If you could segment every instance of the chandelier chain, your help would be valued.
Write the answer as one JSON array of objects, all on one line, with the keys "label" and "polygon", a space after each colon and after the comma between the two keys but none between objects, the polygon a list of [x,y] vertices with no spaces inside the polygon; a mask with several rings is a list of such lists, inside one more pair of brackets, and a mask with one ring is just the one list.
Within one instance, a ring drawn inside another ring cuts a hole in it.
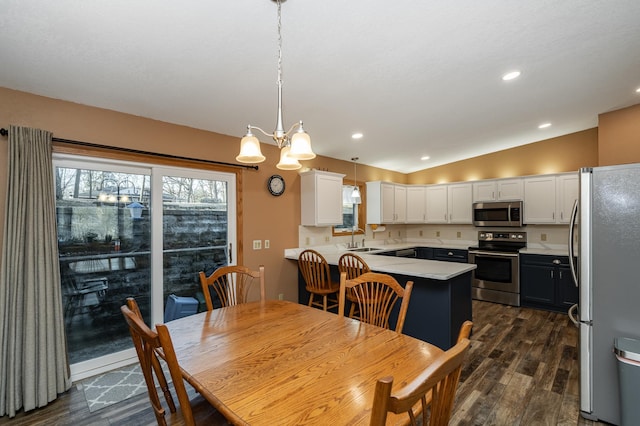
[{"label": "chandelier chain", "polygon": [[281,26],[282,28],[281,19],[281,0],[277,0],[277,15],[278,19],[277,23],[278,41],[278,78],[277,82],[278,86],[282,86],[282,43]]}]

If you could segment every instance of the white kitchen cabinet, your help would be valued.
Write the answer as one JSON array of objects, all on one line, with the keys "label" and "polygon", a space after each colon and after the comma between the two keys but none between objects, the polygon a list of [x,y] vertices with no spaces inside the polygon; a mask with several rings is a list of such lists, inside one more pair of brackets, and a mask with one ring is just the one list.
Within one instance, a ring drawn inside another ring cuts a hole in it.
[{"label": "white kitchen cabinet", "polygon": [[472,224],[472,183],[462,183],[460,184],[447,184],[426,186],[426,223],[439,223]]},{"label": "white kitchen cabinet", "polygon": [[342,209],[342,191],[344,174],[313,170],[304,172],[300,173],[301,179],[301,224],[305,226],[328,226],[343,224]]},{"label": "white kitchen cabinet", "polygon": [[448,214],[447,191],[447,185],[432,185],[426,187],[426,223],[448,223]]},{"label": "white kitchen cabinet", "polygon": [[541,176],[535,176],[524,178],[524,223],[529,224],[552,224],[556,223],[556,175],[543,175]]},{"label": "white kitchen cabinet", "polygon": [[558,175],[556,179],[557,198],[556,207],[556,218],[559,223],[569,223],[573,207],[575,202],[579,196],[579,177],[577,173],[571,173]]},{"label": "white kitchen cabinet", "polygon": [[478,181],[473,183],[473,202],[490,201],[522,200],[524,191],[523,180],[519,178],[513,179],[504,179],[486,180]]},{"label": "white kitchen cabinet", "polygon": [[524,205],[524,223],[529,224],[564,224],[569,223],[572,208],[575,201],[578,197],[579,186],[577,173],[567,173],[569,174],[547,175],[543,175],[528,177],[524,179],[525,190]]},{"label": "white kitchen cabinet", "polygon": [[407,206],[406,211],[406,223],[424,223],[426,218],[425,214],[426,201],[425,186],[411,185],[406,187]]},{"label": "white kitchen cabinet", "polygon": [[472,224],[472,184],[450,184],[447,189],[448,223],[463,224]]},{"label": "white kitchen cabinet", "polygon": [[367,223],[372,224],[381,224],[402,223],[406,223],[407,201],[407,187],[404,185],[377,181],[366,183],[367,187]]}]

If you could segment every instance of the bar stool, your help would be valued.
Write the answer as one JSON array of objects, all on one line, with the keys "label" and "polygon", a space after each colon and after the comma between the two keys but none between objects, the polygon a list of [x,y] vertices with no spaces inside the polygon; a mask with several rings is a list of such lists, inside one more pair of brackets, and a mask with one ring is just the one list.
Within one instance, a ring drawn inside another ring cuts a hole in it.
[{"label": "bar stool", "polygon": [[[340,257],[338,263],[338,268],[340,273],[345,272],[347,281],[353,279],[367,272],[370,272],[370,269],[364,260],[359,256],[353,253],[347,252]],[[349,315],[350,318],[359,319],[359,313],[355,313],[358,305],[357,300],[351,288],[347,288],[346,297],[351,303]]]},{"label": "bar stool", "polygon": [[[310,294],[308,306],[322,307],[325,311],[338,306],[337,294],[340,288],[339,283],[332,282],[329,265],[324,257],[316,251],[311,249],[306,249],[300,254],[298,260],[299,269],[306,284],[306,289]],[[318,296],[322,297],[322,302],[315,301],[313,296]],[[330,300],[329,296],[334,296]]]}]

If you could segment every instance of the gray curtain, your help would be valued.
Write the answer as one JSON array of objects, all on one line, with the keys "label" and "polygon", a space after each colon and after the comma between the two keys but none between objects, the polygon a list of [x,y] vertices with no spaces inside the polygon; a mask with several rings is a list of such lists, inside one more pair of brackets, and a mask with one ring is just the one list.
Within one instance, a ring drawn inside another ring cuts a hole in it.
[{"label": "gray curtain", "polygon": [[65,336],[58,255],[55,206],[55,196],[51,144],[51,133],[43,130],[12,126],[9,131],[7,193],[0,277],[0,416],[8,415],[12,418],[21,407],[26,411],[46,405],[71,386]]}]

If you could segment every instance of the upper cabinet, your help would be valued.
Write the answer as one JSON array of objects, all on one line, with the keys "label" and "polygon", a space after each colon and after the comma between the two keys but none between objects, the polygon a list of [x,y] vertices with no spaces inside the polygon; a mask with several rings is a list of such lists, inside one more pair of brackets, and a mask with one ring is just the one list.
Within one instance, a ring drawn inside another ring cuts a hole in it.
[{"label": "upper cabinet", "polygon": [[448,207],[449,223],[462,224],[472,224],[472,184],[450,184],[448,187]]},{"label": "upper cabinet", "polygon": [[406,223],[424,223],[426,219],[426,213],[425,211],[426,203],[425,199],[426,195],[425,186],[411,185],[406,187],[406,206]]},{"label": "upper cabinet", "polygon": [[578,196],[578,176],[576,172],[571,174],[547,175],[535,176],[524,178],[524,223],[529,224],[552,224],[569,223],[571,212],[574,203]]},{"label": "upper cabinet", "polygon": [[448,223],[448,215],[447,192],[447,185],[431,185],[426,187],[426,223]]},{"label": "upper cabinet", "polygon": [[519,178],[512,179],[506,179],[486,180],[475,182],[473,184],[473,202],[488,201],[497,201],[518,200],[522,200],[524,196],[523,179]]},{"label": "upper cabinet", "polygon": [[426,195],[426,223],[441,223],[472,224],[472,183],[462,183],[460,184],[453,184],[433,185],[425,187]]},{"label": "upper cabinet", "polygon": [[343,224],[342,209],[342,193],[343,179],[345,175],[329,172],[315,170],[311,170],[306,172],[300,173],[301,179],[301,224],[307,226],[329,226]]},{"label": "upper cabinet", "polygon": [[407,187],[404,185],[376,181],[374,182],[367,182],[367,223],[372,224],[378,224],[405,223],[407,216]]},{"label": "upper cabinet", "polygon": [[572,173],[570,174],[566,174],[558,175],[556,180],[557,198],[556,206],[557,214],[558,223],[569,223],[574,204],[578,200],[579,194],[579,177],[577,173]]}]

